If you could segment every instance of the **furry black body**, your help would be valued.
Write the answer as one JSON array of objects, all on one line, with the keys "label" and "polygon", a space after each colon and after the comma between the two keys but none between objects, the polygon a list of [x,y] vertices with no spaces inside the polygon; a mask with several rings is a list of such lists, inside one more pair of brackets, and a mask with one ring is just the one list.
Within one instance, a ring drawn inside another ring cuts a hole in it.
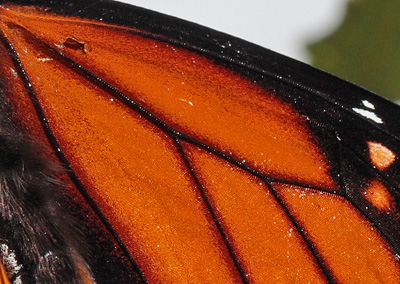
[{"label": "furry black body", "polygon": [[43,159],[40,154],[42,150],[40,146],[32,140],[14,120],[12,109],[10,104],[1,92],[0,97],[0,226],[0,239],[3,261],[9,276],[14,283],[81,283],[82,274],[88,274],[88,269],[81,252],[87,251],[82,241],[81,228],[70,214],[66,212],[65,199],[60,192],[61,184],[56,178],[57,166]]}]

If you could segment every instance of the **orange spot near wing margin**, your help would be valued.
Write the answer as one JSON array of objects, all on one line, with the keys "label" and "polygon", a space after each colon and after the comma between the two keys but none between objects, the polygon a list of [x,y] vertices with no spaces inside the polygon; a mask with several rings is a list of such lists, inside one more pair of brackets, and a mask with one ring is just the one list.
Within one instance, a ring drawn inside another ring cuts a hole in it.
[{"label": "orange spot near wing margin", "polygon": [[369,141],[370,142],[367,142],[369,149],[369,153],[370,159],[373,165],[377,167],[380,171],[387,169],[394,161],[396,157],[396,156],[391,150],[381,143]]},{"label": "orange spot near wing margin", "polygon": [[384,184],[377,180],[373,180],[364,192],[366,199],[378,209],[382,211],[389,211],[394,201],[394,199]]}]

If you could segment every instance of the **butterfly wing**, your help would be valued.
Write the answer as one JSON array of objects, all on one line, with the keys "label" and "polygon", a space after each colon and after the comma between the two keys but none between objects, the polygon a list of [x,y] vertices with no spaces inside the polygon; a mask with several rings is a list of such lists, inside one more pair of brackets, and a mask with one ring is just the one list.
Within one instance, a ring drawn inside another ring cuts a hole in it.
[{"label": "butterfly wing", "polygon": [[[48,145],[54,153],[45,154],[51,159],[61,161],[74,185],[66,188],[73,212],[84,218],[89,229],[91,249],[98,260],[92,269],[98,283],[122,274],[126,282],[136,280],[151,283],[193,282],[197,283],[268,282],[293,283],[306,280],[311,283],[398,282],[400,278],[398,255],[400,251],[398,193],[398,107],[374,94],[306,65],[253,45],[202,27],[133,7],[106,1],[81,4],[73,1],[43,9],[40,1],[30,1],[34,6],[19,6],[9,3],[1,7],[2,53],[2,76],[6,82],[5,93],[20,124],[31,134]],[[101,274],[102,264],[113,272]],[[104,256],[110,256],[112,265],[106,266]],[[124,259],[119,264],[116,255]]]}]

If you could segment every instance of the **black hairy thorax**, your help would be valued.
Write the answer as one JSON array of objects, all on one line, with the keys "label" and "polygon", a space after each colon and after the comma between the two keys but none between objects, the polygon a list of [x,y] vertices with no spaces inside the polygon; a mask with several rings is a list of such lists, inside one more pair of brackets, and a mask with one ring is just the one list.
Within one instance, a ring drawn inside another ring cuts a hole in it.
[{"label": "black hairy thorax", "polygon": [[8,277],[12,283],[83,283],[83,274],[90,274],[87,264],[82,255],[86,250],[82,238],[81,229],[77,221],[65,209],[65,199],[61,193],[61,182],[56,179],[57,166],[41,157],[41,147],[29,137],[17,123],[13,120],[11,107],[4,94],[0,92],[0,234],[0,246],[1,260]]}]

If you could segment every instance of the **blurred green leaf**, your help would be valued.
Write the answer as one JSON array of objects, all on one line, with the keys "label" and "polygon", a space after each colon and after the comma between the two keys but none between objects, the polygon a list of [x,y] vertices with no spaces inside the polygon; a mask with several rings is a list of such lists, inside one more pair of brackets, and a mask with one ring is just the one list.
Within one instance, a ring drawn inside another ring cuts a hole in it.
[{"label": "blurred green leaf", "polygon": [[366,88],[392,100],[400,100],[400,0],[384,0],[380,1],[374,0],[349,1],[348,8],[348,12],[344,21],[340,27],[332,34],[318,43],[310,44],[309,48],[312,54],[313,60],[313,65]]}]

